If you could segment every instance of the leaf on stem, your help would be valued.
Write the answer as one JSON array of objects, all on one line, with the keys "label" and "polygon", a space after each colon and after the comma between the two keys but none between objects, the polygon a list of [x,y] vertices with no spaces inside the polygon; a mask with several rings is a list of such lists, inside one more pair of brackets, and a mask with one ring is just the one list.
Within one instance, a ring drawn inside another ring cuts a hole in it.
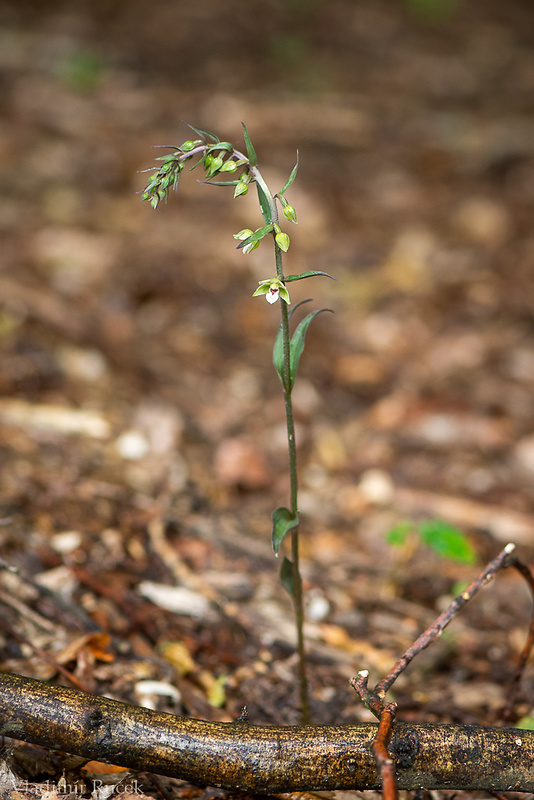
[{"label": "leaf on stem", "polygon": [[187,123],[190,128],[196,133],[200,136],[205,143],[209,137],[213,142],[217,143],[221,140],[214,134],[206,130],[199,128]]},{"label": "leaf on stem", "polygon": [[257,156],[253,146],[245,124],[242,122],[244,137],[249,163],[251,167],[255,167],[257,164]]},{"label": "leaf on stem", "polygon": [[323,276],[335,280],[335,278],[327,273],[323,271],[314,270],[310,270],[299,274],[295,274],[284,277],[284,282],[290,282],[316,276]]},{"label": "leaf on stem", "polygon": [[[298,325],[290,341],[290,368],[291,388],[293,388],[295,382],[299,361],[303,351],[305,342],[305,338],[308,328],[315,316],[324,311],[331,311],[330,309],[324,308],[309,313]],[[283,336],[282,325],[280,325],[275,341],[273,352],[273,363],[283,386],[284,384],[284,369]],[[295,306],[293,311],[299,306]]]},{"label": "leaf on stem", "polygon": [[267,197],[263,189],[260,184],[256,182],[258,196],[261,212],[265,222],[268,224],[273,224],[272,214],[272,210]]},{"label": "leaf on stem", "polygon": [[279,507],[272,513],[272,544],[275,555],[278,556],[281,545],[288,531],[297,526],[299,521],[298,514],[294,516],[288,508],[284,507]]},{"label": "leaf on stem", "polygon": [[281,566],[280,571],[280,578],[282,586],[284,587],[291,597],[293,597],[294,591],[294,587],[293,564],[291,560],[284,556]]},{"label": "leaf on stem", "polygon": [[215,144],[211,145],[207,148],[207,152],[219,151],[220,150],[225,150],[232,153],[234,149],[232,144],[229,142],[223,142],[217,141]]},{"label": "leaf on stem", "polygon": [[294,181],[296,177],[298,169],[299,161],[298,150],[297,153],[297,161],[292,171],[288,180],[282,189],[278,194],[279,197],[284,194]]},{"label": "leaf on stem", "polygon": [[[277,332],[273,349],[273,363],[282,384],[284,383],[283,376],[283,328],[281,323]],[[301,301],[288,311],[288,319],[290,319],[293,313],[302,305],[311,302],[311,298]]]},{"label": "leaf on stem", "polygon": [[237,245],[237,249],[243,248],[250,244],[253,244],[254,242],[258,242],[268,234],[272,232],[273,228],[272,223],[258,229],[245,239],[243,240]]},{"label": "leaf on stem", "polygon": [[239,182],[238,180],[230,181],[205,180],[207,181],[201,182],[208,185],[213,186],[236,186]]},{"label": "leaf on stem", "polygon": [[324,311],[332,311],[329,309],[323,308],[310,313],[300,322],[291,338],[290,347],[290,365],[291,387],[293,387],[296,377],[298,364],[304,348],[306,333],[311,322],[318,314]]}]

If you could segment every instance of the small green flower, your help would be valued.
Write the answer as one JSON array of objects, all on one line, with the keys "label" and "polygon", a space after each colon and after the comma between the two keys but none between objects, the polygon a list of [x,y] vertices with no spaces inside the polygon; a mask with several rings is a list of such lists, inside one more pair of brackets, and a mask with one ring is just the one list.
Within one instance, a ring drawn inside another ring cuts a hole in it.
[{"label": "small green flower", "polygon": [[272,279],[263,280],[259,282],[259,286],[254,293],[253,296],[265,295],[267,302],[273,304],[277,301],[279,297],[285,301],[289,306],[290,302],[289,294],[283,282],[280,278],[277,277]]},{"label": "small green flower", "polygon": [[234,193],[234,199],[240,196],[245,196],[248,192],[248,184],[241,181],[236,185]]}]

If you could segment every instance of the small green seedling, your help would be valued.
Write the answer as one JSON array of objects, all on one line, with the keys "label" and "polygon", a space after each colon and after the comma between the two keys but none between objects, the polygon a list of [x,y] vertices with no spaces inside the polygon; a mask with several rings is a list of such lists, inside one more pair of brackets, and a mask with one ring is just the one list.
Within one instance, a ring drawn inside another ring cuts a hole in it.
[{"label": "small green seedling", "polygon": [[401,522],[388,532],[387,540],[390,545],[400,547],[406,545],[409,539],[415,535],[420,543],[430,548],[438,555],[443,558],[462,563],[471,564],[477,561],[476,552],[464,533],[451,524],[439,519],[431,519],[416,524],[409,522]]},{"label": "small green seedling", "polygon": [[222,141],[214,134],[193,126],[189,126],[197,138],[186,141],[178,147],[170,147],[171,152],[156,159],[161,163],[151,176],[141,196],[156,209],[161,201],[167,201],[169,189],[176,189],[186,163],[193,161],[191,169],[199,167],[204,171],[206,184],[234,187],[234,198],[246,195],[251,185],[255,183],[263,224],[254,230],[247,228],[234,234],[238,249],[247,254],[258,248],[263,239],[270,238],[274,245],[274,275],[259,282],[253,296],[263,296],[271,306],[279,300],[281,319],[273,350],[273,362],[282,385],[285,404],[290,484],[290,506],[277,508],[272,514],[272,547],[277,557],[286,535],[291,532],[291,557],[284,556],[281,566],[281,582],[293,598],[296,620],[300,678],[300,699],[303,722],[309,722],[309,709],[303,627],[304,617],[301,577],[299,563],[299,526],[297,456],[292,401],[292,392],[309,325],[323,309],[310,312],[301,320],[290,336],[290,319],[302,302],[289,309],[291,302],[287,284],[315,276],[330,277],[326,272],[311,270],[298,274],[284,275],[283,256],[290,248],[290,237],[280,226],[279,207],[284,220],[297,224],[297,213],[285,196],[296,178],[298,167],[298,159],[285,185],[274,195],[260,172],[256,153],[245,125],[243,126],[246,153],[239,151],[230,142]]}]

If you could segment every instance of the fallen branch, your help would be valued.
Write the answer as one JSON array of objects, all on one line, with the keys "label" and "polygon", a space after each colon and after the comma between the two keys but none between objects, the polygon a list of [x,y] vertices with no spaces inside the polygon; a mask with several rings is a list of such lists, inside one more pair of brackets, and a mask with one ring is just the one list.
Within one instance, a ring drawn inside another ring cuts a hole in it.
[{"label": "fallen branch", "polygon": [[[337,726],[269,727],[251,725],[246,722],[217,723],[172,716],[13,674],[0,673],[0,734],[31,743],[126,767],[184,779],[193,783],[263,793],[344,789],[378,789],[382,782],[370,748],[378,730],[375,723]],[[407,724],[395,722],[388,752],[396,761],[398,789],[471,789],[534,792],[534,732],[508,728],[456,725]]]}]

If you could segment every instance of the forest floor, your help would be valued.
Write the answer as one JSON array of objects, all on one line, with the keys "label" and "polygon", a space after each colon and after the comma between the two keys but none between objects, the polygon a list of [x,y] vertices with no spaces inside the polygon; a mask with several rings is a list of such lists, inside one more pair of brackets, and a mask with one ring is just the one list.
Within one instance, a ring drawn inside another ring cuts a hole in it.
[{"label": "forest floor", "polygon": [[[299,453],[301,529],[312,715],[317,724],[371,719],[347,682],[362,667],[377,681],[474,575],[511,540],[525,563],[534,562],[534,10],[528,2],[482,2],[413,6],[372,0],[320,3],[154,3],[117,1],[87,4],[0,2],[0,618],[0,668],[37,678],[78,684],[92,692],[204,719],[233,720],[246,704],[251,722],[297,724],[299,720],[294,622],[270,543],[271,510],[289,502],[283,400],[270,357],[280,312],[252,295],[258,281],[274,273],[267,244],[246,257],[236,250],[232,233],[262,224],[252,193],[233,202],[231,190],[208,188],[186,173],[176,194],[155,212],[138,196],[161,145],[178,145],[189,137],[187,121],[240,145],[245,121],[273,189],[283,186],[299,154],[299,176],[287,197],[298,211],[285,271],[325,270],[336,278],[291,284],[293,303],[313,296],[310,308],[330,308],[310,326],[294,395]],[[403,720],[499,724],[519,652],[527,634],[532,600],[522,580],[509,570],[483,591],[399,679],[392,694]],[[446,521],[463,531],[477,554],[474,564],[444,559],[413,536],[400,548],[389,545],[387,535],[398,524],[430,521]],[[512,719],[530,716],[534,702],[534,667],[529,665]],[[160,681],[168,696],[155,696],[146,681]]]}]

